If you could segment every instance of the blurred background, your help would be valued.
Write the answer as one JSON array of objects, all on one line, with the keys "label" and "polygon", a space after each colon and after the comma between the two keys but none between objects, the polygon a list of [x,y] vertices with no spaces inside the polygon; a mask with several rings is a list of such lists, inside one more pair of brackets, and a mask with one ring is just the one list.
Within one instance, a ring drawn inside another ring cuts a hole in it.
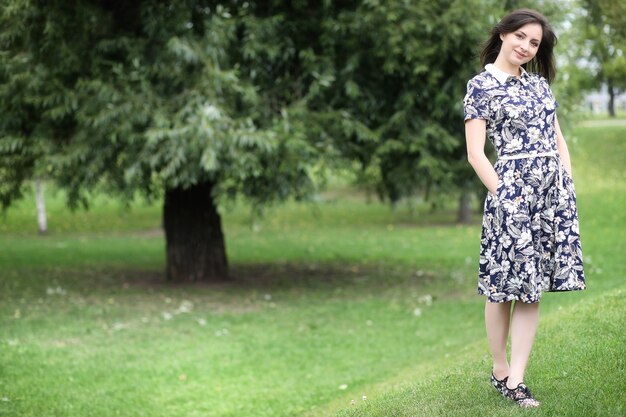
[{"label": "blurred background", "polygon": [[526,6],[545,13],[557,32],[557,76],[551,87],[559,103],[559,119],[570,149],[578,196],[588,292],[545,296],[541,335],[528,373],[551,415],[623,415],[624,295],[626,80],[626,4],[624,0],[239,1],[159,0],[60,1],[4,0],[0,1],[0,359],[0,416],[77,416],[512,415],[508,404],[490,393],[481,299],[475,296],[482,204],[486,192],[466,160],[462,102],[468,80],[482,70],[477,55],[491,28],[508,11]]}]

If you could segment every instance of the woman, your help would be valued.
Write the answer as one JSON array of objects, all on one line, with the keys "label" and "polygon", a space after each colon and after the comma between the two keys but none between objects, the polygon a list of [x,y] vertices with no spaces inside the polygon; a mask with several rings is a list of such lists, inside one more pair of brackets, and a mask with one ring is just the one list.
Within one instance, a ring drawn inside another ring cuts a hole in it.
[{"label": "woman", "polygon": [[[465,126],[468,160],[488,190],[484,208],[479,269],[478,292],[487,297],[485,312],[487,336],[493,358],[492,383],[497,390],[524,407],[536,407],[540,405],[523,381],[539,318],[539,302],[543,292],[581,290],[585,288],[575,195],[571,174],[570,156],[556,116],[557,105],[549,86],[555,75],[553,49],[557,39],[546,18],[535,10],[521,9],[506,15],[493,29],[481,53],[481,63],[486,69],[469,81],[464,102]],[[484,154],[485,138],[490,139],[498,155],[497,162],[493,166]],[[509,365],[506,352],[509,329],[511,334],[511,356]]]}]

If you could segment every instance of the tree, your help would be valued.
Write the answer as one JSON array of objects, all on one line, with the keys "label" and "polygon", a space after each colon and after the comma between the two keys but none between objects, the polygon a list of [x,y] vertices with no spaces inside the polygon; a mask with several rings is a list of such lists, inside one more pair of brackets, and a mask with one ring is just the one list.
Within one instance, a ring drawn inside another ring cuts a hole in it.
[{"label": "tree", "polygon": [[0,89],[2,117],[0,124],[0,196],[5,207],[21,195],[23,184],[44,166],[46,175],[68,191],[69,206],[87,205],[90,190],[101,188],[129,199],[138,191],[153,199],[163,197],[168,279],[180,281],[227,278],[228,272],[218,201],[223,196],[244,195],[257,205],[291,197],[304,198],[315,188],[315,174],[325,145],[303,125],[309,112],[302,99],[321,81],[314,75],[321,63],[313,49],[302,44],[318,37],[317,28],[307,20],[332,13],[337,8],[329,3],[311,12],[303,5],[284,6],[279,2],[243,4],[208,1],[54,1],[44,2],[16,0],[5,2],[2,11]]},{"label": "tree", "polygon": [[372,1],[362,2],[356,10],[342,13],[341,24],[330,28],[327,44],[331,44],[335,71],[327,73],[333,88],[322,90],[312,103],[329,103],[333,109],[342,109],[346,115],[344,119],[329,126],[332,136],[340,139],[336,146],[344,156],[357,161],[367,185],[374,188],[380,197],[394,203],[405,197],[421,195],[467,193],[478,189],[478,182],[466,159],[461,103],[467,82],[479,69],[476,58],[480,43],[485,39],[491,21],[499,17],[499,9],[489,2],[442,0],[427,2],[386,2]]},{"label": "tree", "polygon": [[[342,140],[336,145],[343,155],[359,162],[366,185],[375,189],[380,197],[394,204],[402,198],[420,195],[427,199],[434,195],[459,196],[458,221],[469,222],[471,196],[480,192],[485,193],[484,188],[467,162],[464,134],[462,102],[468,80],[482,69],[478,61],[480,46],[486,40],[490,28],[507,12],[500,1],[473,1],[440,0],[427,2],[389,1],[363,1],[355,11],[345,11],[326,44],[333,44],[335,72],[328,74],[335,88],[324,90],[319,101],[350,113],[348,119],[333,125],[336,132],[333,136]],[[558,5],[542,0],[542,8],[550,15],[558,13]],[[515,2],[506,2],[505,7],[513,7]]]},{"label": "tree", "polygon": [[587,58],[596,64],[595,75],[598,84],[606,83],[609,95],[609,101],[608,110],[611,117],[616,117],[614,102],[615,95],[626,88],[626,2],[622,0],[583,0],[582,4],[586,12],[586,16],[583,34]]},{"label": "tree", "polygon": [[478,184],[465,159],[461,103],[467,80],[479,69],[471,64],[494,16],[494,5],[478,1],[440,0],[431,2],[379,1],[314,2],[186,0],[172,3],[158,0],[64,1],[6,0],[0,16],[0,112],[0,197],[5,207],[21,195],[24,182],[41,172],[67,190],[69,206],[87,205],[91,190],[100,189],[131,199],[138,191],[150,198],[162,198],[168,278],[179,282],[228,277],[224,240],[218,206],[221,199],[242,195],[258,207],[288,198],[304,199],[316,189],[320,170],[331,164],[357,164],[360,171],[369,173],[380,196],[394,203],[404,196],[467,189]]}]

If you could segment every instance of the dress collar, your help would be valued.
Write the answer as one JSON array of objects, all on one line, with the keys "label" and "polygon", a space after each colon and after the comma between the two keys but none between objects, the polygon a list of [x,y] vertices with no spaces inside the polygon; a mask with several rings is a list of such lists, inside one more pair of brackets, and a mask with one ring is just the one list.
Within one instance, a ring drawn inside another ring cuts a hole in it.
[{"label": "dress collar", "polygon": [[[512,79],[518,78],[497,68],[494,64],[490,63],[485,66],[485,70],[491,74],[498,80],[500,84],[504,84],[508,81]],[[529,76],[526,70],[522,67],[520,67],[521,73],[520,79],[524,79]]]}]

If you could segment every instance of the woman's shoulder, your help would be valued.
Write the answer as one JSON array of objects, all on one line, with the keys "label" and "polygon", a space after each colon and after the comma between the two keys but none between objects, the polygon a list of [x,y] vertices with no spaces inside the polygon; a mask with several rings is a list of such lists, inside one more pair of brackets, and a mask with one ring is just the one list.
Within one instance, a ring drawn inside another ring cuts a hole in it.
[{"label": "woman's shoulder", "polygon": [[530,78],[534,83],[543,85],[548,88],[549,88],[549,84],[546,78],[542,75],[538,73],[533,72],[529,72],[528,74]]},{"label": "woman's shoulder", "polygon": [[538,73],[529,73],[530,79],[530,85],[533,86],[533,89],[541,94],[552,95],[552,91],[549,83],[546,78],[542,75]]},{"label": "woman's shoulder", "polygon": [[484,70],[477,74],[468,81],[467,86],[468,89],[472,88],[474,89],[479,88],[477,89],[487,90],[494,87],[498,85],[497,81],[494,76],[487,71],[488,70]]}]

